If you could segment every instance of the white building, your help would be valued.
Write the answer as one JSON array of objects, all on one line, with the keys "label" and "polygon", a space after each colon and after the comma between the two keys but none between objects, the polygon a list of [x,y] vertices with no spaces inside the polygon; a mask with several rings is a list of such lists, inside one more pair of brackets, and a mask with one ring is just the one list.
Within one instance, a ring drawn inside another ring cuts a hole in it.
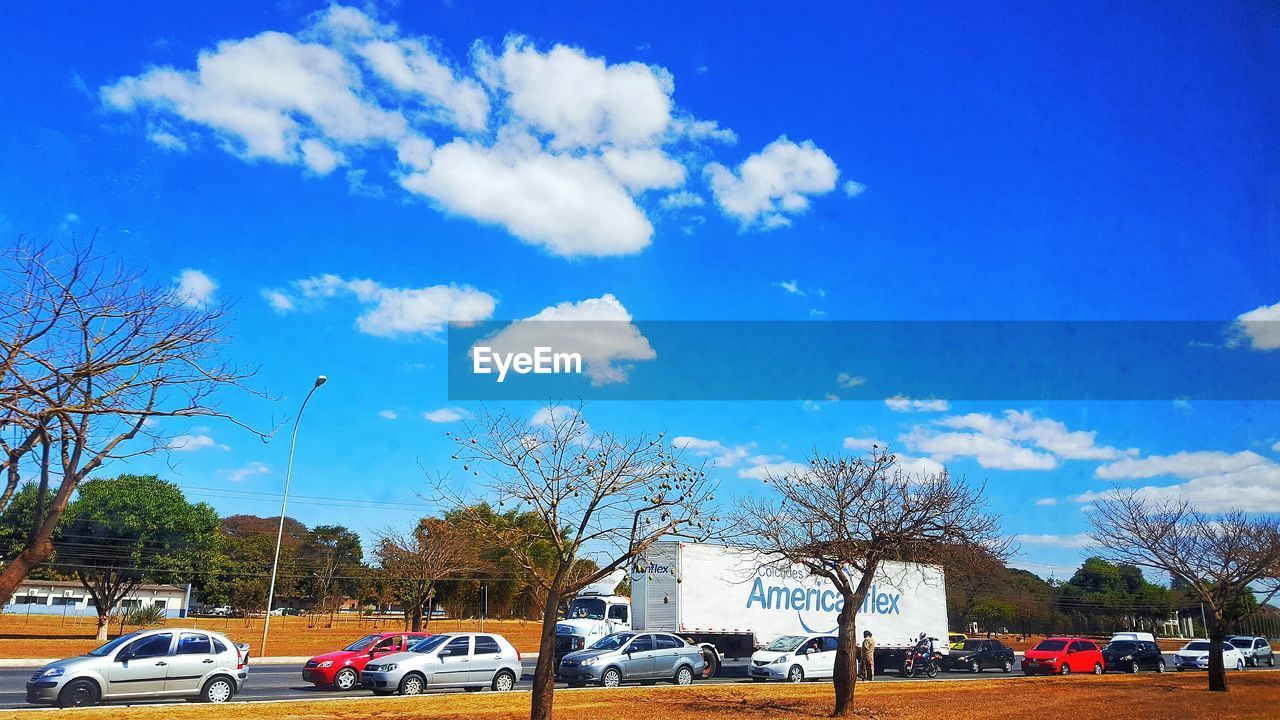
[{"label": "white building", "polygon": [[[90,595],[79,582],[71,581],[35,580],[27,579],[20,585],[3,609],[6,614],[32,614],[76,616],[83,615],[97,616],[97,610]],[[162,585],[140,585],[117,604],[116,609],[128,609],[141,606],[157,606],[163,608],[167,617],[174,618],[186,617],[190,601],[190,586]]]}]

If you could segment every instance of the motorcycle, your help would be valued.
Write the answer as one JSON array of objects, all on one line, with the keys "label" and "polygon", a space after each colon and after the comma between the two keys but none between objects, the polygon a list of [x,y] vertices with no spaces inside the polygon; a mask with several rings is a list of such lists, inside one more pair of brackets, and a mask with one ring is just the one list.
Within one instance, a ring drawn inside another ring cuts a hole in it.
[{"label": "motorcycle", "polygon": [[908,653],[903,666],[902,676],[908,678],[927,676],[932,679],[939,674],[941,654],[925,646],[918,646]]}]

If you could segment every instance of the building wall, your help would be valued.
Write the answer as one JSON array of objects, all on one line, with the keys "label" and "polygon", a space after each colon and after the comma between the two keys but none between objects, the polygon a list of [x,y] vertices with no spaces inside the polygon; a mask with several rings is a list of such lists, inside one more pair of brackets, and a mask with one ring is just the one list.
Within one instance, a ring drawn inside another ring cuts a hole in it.
[{"label": "building wall", "polygon": [[[33,581],[27,581],[21,584],[10,600],[3,608],[4,614],[21,615],[97,616],[97,612],[87,591],[79,585]],[[177,618],[187,617],[189,593],[186,587],[142,585],[120,602],[117,608],[164,603],[166,617]]]}]

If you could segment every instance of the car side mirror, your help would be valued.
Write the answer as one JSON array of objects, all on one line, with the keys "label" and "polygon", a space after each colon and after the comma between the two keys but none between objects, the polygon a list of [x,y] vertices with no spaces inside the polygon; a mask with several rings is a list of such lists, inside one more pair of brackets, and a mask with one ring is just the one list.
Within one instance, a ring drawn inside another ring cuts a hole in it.
[{"label": "car side mirror", "polygon": [[116,657],[116,662],[127,662],[131,656],[128,650],[120,652]]}]

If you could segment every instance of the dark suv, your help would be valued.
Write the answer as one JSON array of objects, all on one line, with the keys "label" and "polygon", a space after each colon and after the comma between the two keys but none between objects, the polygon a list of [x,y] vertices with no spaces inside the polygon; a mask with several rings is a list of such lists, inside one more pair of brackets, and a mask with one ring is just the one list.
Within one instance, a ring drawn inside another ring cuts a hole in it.
[{"label": "dark suv", "polygon": [[1155,643],[1147,641],[1123,640],[1114,640],[1102,648],[1105,670],[1135,673],[1144,670],[1165,671],[1165,661],[1162,653]]},{"label": "dark suv", "polygon": [[948,655],[943,658],[943,666],[945,670],[979,672],[988,668],[997,668],[1005,672],[1011,672],[1014,666],[1014,651],[998,640],[990,639],[967,639],[952,646]]},{"label": "dark suv", "polygon": [[1260,666],[1264,664],[1274,667],[1276,661],[1275,654],[1267,640],[1263,637],[1247,636],[1232,636],[1227,639],[1229,643],[1239,650],[1248,666]]}]

